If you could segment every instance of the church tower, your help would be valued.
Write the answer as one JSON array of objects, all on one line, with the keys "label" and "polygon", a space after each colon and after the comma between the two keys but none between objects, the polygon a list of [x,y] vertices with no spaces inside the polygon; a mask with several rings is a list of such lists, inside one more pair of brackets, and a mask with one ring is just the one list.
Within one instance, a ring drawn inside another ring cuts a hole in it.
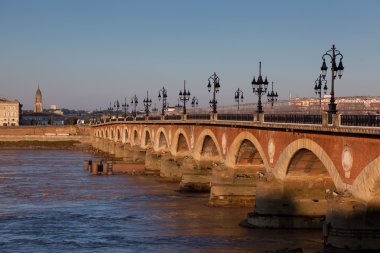
[{"label": "church tower", "polygon": [[39,86],[38,84],[38,88],[35,95],[35,101],[34,112],[43,112],[43,111],[42,94],[40,90]]}]

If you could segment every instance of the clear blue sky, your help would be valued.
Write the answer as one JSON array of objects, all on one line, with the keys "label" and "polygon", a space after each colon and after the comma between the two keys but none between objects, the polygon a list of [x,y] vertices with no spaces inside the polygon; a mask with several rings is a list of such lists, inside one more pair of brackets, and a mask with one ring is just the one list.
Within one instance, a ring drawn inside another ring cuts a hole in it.
[{"label": "clear blue sky", "polygon": [[281,98],[289,98],[289,91],[294,96],[314,97],[314,82],[320,73],[321,57],[334,43],[344,56],[345,73],[342,79],[336,82],[336,95],[380,95],[380,28],[380,0],[339,0],[335,1],[277,0],[235,0],[105,0],[101,1],[89,0],[0,0],[0,97],[20,100],[26,109],[32,108],[36,88],[39,82],[42,91],[45,107],[56,103],[60,108],[87,109],[105,108],[111,101],[129,99],[135,94],[142,100],[148,89],[156,104],[158,90],[164,85],[168,90],[169,102],[173,106],[177,101],[178,93],[185,79],[192,94],[198,97],[201,105],[206,107],[210,97],[206,87],[208,77],[215,71],[220,77],[221,90],[218,96],[220,104],[233,104],[234,93],[238,87],[244,90],[245,102],[257,102],[257,97],[252,92],[251,83],[252,77],[258,74],[258,62],[262,61],[263,74],[273,81]]}]

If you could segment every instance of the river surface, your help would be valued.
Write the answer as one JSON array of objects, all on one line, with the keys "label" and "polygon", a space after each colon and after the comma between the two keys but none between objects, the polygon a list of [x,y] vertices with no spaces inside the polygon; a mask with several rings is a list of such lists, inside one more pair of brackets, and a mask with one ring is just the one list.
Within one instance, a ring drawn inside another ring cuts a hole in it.
[{"label": "river surface", "polygon": [[21,150],[0,150],[0,252],[147,252],[263,252],[277,249],[302,247],[304,252],[317,252],[321,244],[321,231],[313,231],[250,229],[239,227],[239,223],[251,209],[247,208],[216,208],[207,206],[208,194],[186,194],[177,192],[178,184],[162,182],[157,177],[117,175],[111,176],[90,176],[83,166],[83,160],[92,158],[89,154],[73,151]]}]

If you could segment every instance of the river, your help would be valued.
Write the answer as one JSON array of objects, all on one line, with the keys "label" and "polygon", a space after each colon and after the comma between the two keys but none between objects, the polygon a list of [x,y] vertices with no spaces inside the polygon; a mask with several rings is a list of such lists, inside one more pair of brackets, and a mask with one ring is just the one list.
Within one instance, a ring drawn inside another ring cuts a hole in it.
[{"label": "river", "polygon": [[250,229],[239,227],[239,223],[251,209],[247,208],[217,208],[207,206],[208,194],[186,194],[177,192],[178,184],[160,181],[158,177],[121,175],[107,176],[90,176],[83,166],[83,160],[92,158],[90,154],[75,151],[23,150],[0,150],[0,252],[166,252],[263,252],[277,249],[302,247],[304,252],[317,252],[321,244],[321,231]]}]

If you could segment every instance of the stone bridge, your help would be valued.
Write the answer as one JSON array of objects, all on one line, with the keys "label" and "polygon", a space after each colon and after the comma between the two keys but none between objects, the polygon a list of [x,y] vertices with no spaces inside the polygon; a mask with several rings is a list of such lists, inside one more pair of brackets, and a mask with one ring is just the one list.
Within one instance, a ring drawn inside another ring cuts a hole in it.
[{"label": "stone bridge", "polygon": [[360,248],[379,249],[380,232],[380,127],[358,127],[322,124],[267,123],[262,120],[256,121],[182,120],[117,121],[96,124],[92,126],[93,143],[94,147],[107,152],[131,164],[144,164],[146,174],[157,174],[169,180],[179,181],[180,191],[210,191],[209,204],[218,206],[243,205],[254,205],[253,212],[249,214],[246,223],[251,226],[260,227],[320,228],[324,225],[325,245],[334,247],[355,249]]}]

